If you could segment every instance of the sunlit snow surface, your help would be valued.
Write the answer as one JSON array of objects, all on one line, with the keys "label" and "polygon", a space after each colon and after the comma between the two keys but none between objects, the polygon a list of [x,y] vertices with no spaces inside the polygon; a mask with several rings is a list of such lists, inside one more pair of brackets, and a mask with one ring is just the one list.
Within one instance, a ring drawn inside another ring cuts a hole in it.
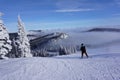
[{"label": "sunlit snow surface", "polygon": [[88,49],[89,58],[85,58],[85,56],[82,60],[80,57],[80,52],[78,52],[75,54],[64,56],[50,57],[49,59],[48,57],[44,58],[39,57],[29,58],[10,59],[6,60],[0,60],[0,80],[120,80],[120,53],[118,53],[104,52],[105,50],[106,52],[105,48],[102,52],[98,52],[101,50],[92,50]]}]

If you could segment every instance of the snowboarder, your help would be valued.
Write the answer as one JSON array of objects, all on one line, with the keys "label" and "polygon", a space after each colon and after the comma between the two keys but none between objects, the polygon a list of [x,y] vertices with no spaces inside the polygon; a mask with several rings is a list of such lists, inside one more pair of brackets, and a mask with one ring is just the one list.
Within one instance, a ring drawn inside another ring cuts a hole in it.
[{"label": "snowboarder", "polygon": [[81,46],[80,51],[81,49],[81,58],[83,58],[84,53],[88,59],[88,55],[86,51],[86,48],[82,42]]}]

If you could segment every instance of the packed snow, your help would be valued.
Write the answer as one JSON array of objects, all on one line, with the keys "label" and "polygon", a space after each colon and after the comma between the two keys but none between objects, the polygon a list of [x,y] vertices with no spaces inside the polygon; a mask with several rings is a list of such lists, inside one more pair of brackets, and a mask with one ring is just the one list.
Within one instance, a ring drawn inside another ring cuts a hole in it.
[{"label": "packed snow", "polygon": [[[115,53],[107,52],[106,49],[101,49],[97,50],[93,49],[88,49],[89,58],[84,57],[82,60],[80,57],[80,52],[78,52],[75,54],[62,56],[50,57],[41,57],[25,58],[21,58],[4,60],[0,60],[0,80],[120,80],[120,53]],[[102,51],[100,53],[100,50],[104,50]]]}]

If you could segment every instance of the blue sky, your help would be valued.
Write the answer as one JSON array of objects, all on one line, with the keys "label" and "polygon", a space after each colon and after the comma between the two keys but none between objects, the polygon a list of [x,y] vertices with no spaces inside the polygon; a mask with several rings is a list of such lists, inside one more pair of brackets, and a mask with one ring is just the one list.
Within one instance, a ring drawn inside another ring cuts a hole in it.
[{"label": "blue sky", "polygon": [[17,30],[17,18],[18,14],[20,14],[22,19],[24,22],[27,30],[36,29],[55,29],[59,28],[62,29],[67,28],[82,27],[95,26],[114,25],[120,25],[120,0],[0,0],[0,12],[4,13],[4,16],[2,16],[2,20],[3,19],[5,24],[9,31],[13,31],[12,32]]}]

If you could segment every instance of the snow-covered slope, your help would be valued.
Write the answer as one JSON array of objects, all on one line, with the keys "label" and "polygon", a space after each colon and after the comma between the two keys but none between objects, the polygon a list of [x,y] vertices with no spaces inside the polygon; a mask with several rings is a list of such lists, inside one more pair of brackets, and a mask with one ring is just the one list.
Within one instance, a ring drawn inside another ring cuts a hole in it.
[{"label": "snow-covered slope", "polygon": [[80,60],[80,56],[79,52],[73,55],[61,56],[60,58],[59,56],[55,57],[47,58],[36,57],[32,58],[21,58],[17,59],[1,60],[0,63],[0,80],[120,80],[120,53],[89,53],[90,58],[86,59],[87,58],[81,59]]}]

